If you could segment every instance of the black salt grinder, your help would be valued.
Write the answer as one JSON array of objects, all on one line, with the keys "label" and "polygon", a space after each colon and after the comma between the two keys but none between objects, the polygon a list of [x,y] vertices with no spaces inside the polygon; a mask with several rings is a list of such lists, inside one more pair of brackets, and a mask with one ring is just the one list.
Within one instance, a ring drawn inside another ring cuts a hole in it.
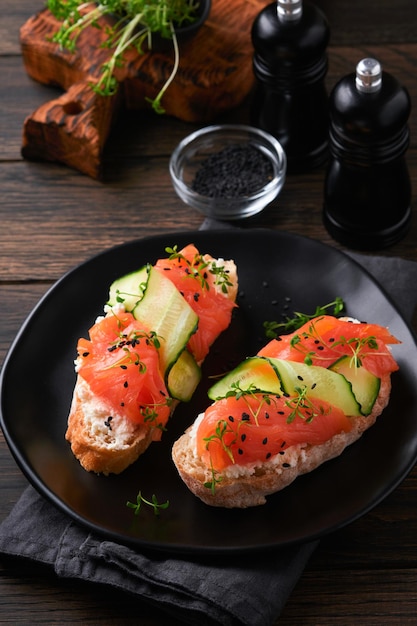
[{"label": "black salt grinder", "polygon": [[276,137],[286,152],[287,160],[287,172],[292,173],[306,171],[323,163],[327,157],[328,131],[328,98],[324,82],[328,66],[326,50],[330,35],[329,25],[323,13],[312,4],[301,0],[277,0],[264,8],[257,16],[252,26],[252,41],[254,49],[253,68],[256,81],[251,113],[251,123]]},{"label": "black salt grinder", "polygon": [[324,194],[324,223],[330,234],[339,242],[350,247],[365,250],[374,250],[394,244],[406,234],[411,220],[411,184],[405,157],[409,142],[408,120],[411,108],[409,93],[390,74],[383,72],[379,61],[366,57],[357,64],[356,73],[348,75],[337,83],[330,95],[330,157],[326,174]]}]

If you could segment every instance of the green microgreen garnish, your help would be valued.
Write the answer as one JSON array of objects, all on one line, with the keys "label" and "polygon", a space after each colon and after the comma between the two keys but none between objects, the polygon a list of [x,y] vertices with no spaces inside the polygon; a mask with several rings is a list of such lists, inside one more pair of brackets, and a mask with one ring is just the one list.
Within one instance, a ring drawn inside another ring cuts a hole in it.
[{"label": "green microgreen garnish", "polygon": [[[210,436],[203,439],[206,443],[206,448],[208,451],[209,445],[212,441],[218,441],[230,459],[232,463],[236,463],[235,462],[233,454],[231,447],[237,440],[237,435],[229,426],[226,420],[221,419],[217,422],[214,434]],[[226,434],[232,434],[236,437],[227,445],[224,438]]]},{"label": "green microgreen garnish", "polygon": [[321,316],[329,312],[329,309],[333,308],[332,313],[335,316],[339,315],[344,309],[345,305],[343,299],[340,297],[336,297],[335,300],[323,306],[317,306],[313,314],[309,315],[301,312],[294,312],[294,316],[292,318],[288,317],[282,322],[272,321],[265,321],[263,325],[265,329],[265,334],[267,338],[274,339],[281,333],[289,333],[295,331],[309,321]]},{"label": "green microgreen garnish", "polygon": [[151,405],[139,406],[139,411],[143,418],[145,423],[151,423],[154,427],[159,429],[164,432],[166,431],[165,425],[164,427],[162,423],[155,421],[158,419],[159,415],[157,411],[157,407],[170,406],[172,405],[173,399],[167,396],[163,403],[157,404],[155,403]]},{"label": "green microgreen garnish", "polygon": [[[309,423],[319,414],[313,404],[307,396],[308,390],[306,386],[302,387],[295,387],[295,391],[297,395],[285,401],[286,406],[291,409],[291,411],[286,420],[288,424],[292,423],[297,416]],[[321,406],[320,411],[323,415],[323,409]]]},{"label": "green microgreen garnish", "polygon": [[140,345],[141,340],[144,340],[147,345],[153,345],[157,350],[160,346],[160,339],[157,333],[154,330],[149,332],[133,330],[128,334],[121,332],[116,340],[110,344],[107,351],[112,352],[119,350],[123,351],[123,356],[115,362],[108,366],[110,368],[122,367],[120,368],[125,369],[130,365],[138,367],[140,373],[145,373],[147,368],[145,363],[141,360],[139,352],[137,352],[135,348]]},{"label": "green microgreen garnish", "polygon": [[127,350],[131,347],[133,349],[140,344],[141,340],[144,340],[147,345],[152,345],[159,350],[160,346],[160,337],[156,331],[145,331],[133,330],[128,334],[121,332],[116,340],[110,344],[108,350],[111,352],[120,348]]},{"label": "green microgreen garnish", "polygon": [[116,302],[120,304],[125,304],[126,299],[137,298],[134,307],[129,307],[129,312],[133,312],[136,307],[143,298],[144,293],[146,289],[147,283],[143,282],[138,285],[138,293],[131,293],[117,289],[116,292]]},{"label": "green microgreen garnish", "polygon": [[203,483],[204,487],[211,490],[211,491],[214,496],[217,485],[221,482],[223,478],[222,477],[217,470],[215,470],[212,464],[211,458],[210,457],[211,467],[210,465],[211,476],[211,480]]},{"label": "green microgreen garnish", "polygon": [[206,261],[203,256],[199,253],[195,255],[192,261],[190,261],[178,250],[178,246],[174,245],[173,247],[166,247],[165,250],[169,255],[169,260],[173,260],[177,259],[183,262],[186,267],[186,273],[195,278],[199,281],[203,289],[209,290],[210,286],[207,280],[208,273],[212,274],[215,278],[215,285],[220,286],[223,293],[227,293],[229,287],[234,286],[224,265],[217,265],[215,261]]},{"label": "green microgreen garnish", "polygon": [[169,505],[169,500],[163,503],[159,503],[155,494],[153,494],[151,500],[149,500],[143,497],[140,490],[137,495],[135,504],[129,501],[126,502],[126,506],[133,509],[135,515],[139,515],[141,508],[142,503],[152,507],[156,516],[159,516],[161,509],[167,509]]},{"label": "green microgreen garnish", "polygon": [[[154,100],[146,98],[157,113],[165,113],[160,101],[175,77],[179,66],[179,48],[175,29],[193,23],[197,18],[198,0],[102,0],[96,3],[79,0],[47,0],[47,6],[50,11],[62,24],[51,40],[71,52],[75,52],[79,35],[88,27],[104,28],[106,37],[101,47],[111,49],[112,53],[108,61],[101,65],[101,76],[97,83],[90,85],[95,92],[103,96],[110,96],[116,93],[118,84],[114,74],[117,67],[122,66],[124,53],[129,49],[135,49],[139,54],[143,54],[145,50],[144,46],[151,50],[153,35],[158,34],[163,38],[173,40],[174,64],[170,75]],[[115,23],[102,26],[99,19],[105,16],[116,17]]]},{"label": "green microgreen garnish", "polygon": [[[234,397],[238,400],[243,397],[250,413],[254,419],[257,426],[259,425],[258,421],[258,417],[262,407],[265,403],[269,405],[271,404],[271,394],[264,393],[252,383],[245,389],[242,389],[240,385],[240,381],[235,381],[230,384],[230,388],[226,393],[224,397],[226,398],[230,397]],[[247,399],[248,397],[257,398],[258,405],[255,411]]]}]

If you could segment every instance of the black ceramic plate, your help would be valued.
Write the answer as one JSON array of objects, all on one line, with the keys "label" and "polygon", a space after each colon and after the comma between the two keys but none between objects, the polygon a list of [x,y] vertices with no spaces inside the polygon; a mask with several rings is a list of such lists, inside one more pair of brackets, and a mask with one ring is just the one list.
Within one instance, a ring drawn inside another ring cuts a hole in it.
[{"label": "black ceramic plate", "polygon": [[[282,546],[315,538],[345,525],[367,512],[395,488],[411,468],[417,458],[417,352],[414,336],[388,297],[367,272],[341,252],[308,239],[265,230],[202,231],[168,234],[140,240],[111,249],[93,258],[67,274],[45,295],[21,329],[6,359],[1,378],[1,403],[2,425],[6,439],[21,469],[40,492],[74,519],[108,538],[137,546],[176,552],[239,551]],[[208,404],[206,393],[209,375],[231,367],[266,343],[262,322],[276,319],[295,310],[310,313],[319,305],[332,301],[335,296],[341,296],[347,304],[347,314],[386,326],[403,342],[393,350],[401,369],[394,374],[391,402],[375,426],[338,458],[325,464],[310,474],[299,478],[285,490],[270,497],[266,505],[246,510],[227,510],[208,507],[190,493],[178,476],[170,455],[172,443]],[[234,258],[238,265],[240,286],[239,305],[230,327],[213,348],[205,364],[203,381],[191,402],[178,408],[161,443],[155,444],[132,466],[119,476],[105,477],[85,472],[74,458],[64,437],[75,377],[73,366],[77,339],[87,333],[106,300],[110,283],[117,277],[165,255],[165,247],[190,243],[217,257]],[[160,502],[170,500],[170,506],[157,517],[145,506],[137,518],[125,502],[134,500],[139,489],[146,498],[155,494]]]}]

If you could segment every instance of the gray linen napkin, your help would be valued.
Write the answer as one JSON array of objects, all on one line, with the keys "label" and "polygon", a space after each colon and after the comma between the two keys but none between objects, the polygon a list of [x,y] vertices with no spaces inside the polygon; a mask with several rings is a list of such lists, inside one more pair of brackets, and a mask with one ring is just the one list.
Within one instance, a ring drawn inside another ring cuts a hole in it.
[{"label": "gray linen napkin", "polygon": [[100,539],[74,523],[40,496],[32,487],[28,487],[8,517],[0,527],[0,552],[41,562],[52,566],[59,577],[76,578],[117,588],[137,596],[141,600],[156,606],[186,624],[239,626],[266,626],[275,622],[317,543],[313,542],[303,546],[262,556],[252,555],[243,559],[229,556],[225,558],[185,559],[158,554],[144,554],[122,545]]},{"label": "gray linen napkin", "polygon": [[[41,562],[52,566],[59,577],[76,578],[117,588],[136,595],[138,599],[156,606],[186,624],[238,626],[268,626],[276,621],[318,542],[245,558],[228,555],[227,559],[207,558],[181,558],[158,554],[141,553],[125,546],[101,539],[73,522],[38,494],[32,487],[28,487],[8,517],[0,526],[0,552]],[[417,300],[417,263],[402,260],[397,258],[368,257],[352,252],[352,257],[370,271],[381,283],[407,319],[411,320]],[[211,226],[203,223],[203,229]]]}]

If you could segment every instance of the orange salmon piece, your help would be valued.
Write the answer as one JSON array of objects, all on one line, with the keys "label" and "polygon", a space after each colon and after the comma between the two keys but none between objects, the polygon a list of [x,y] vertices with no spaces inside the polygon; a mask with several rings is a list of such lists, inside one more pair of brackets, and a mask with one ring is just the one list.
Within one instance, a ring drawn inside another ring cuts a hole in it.
[{"label": "orange salmon piece", "polygon": [[246,464],[257,461],[265,462],[271,457],[296,444],[306,444],[315,445],[323,443],[338,433],[351,431],[352,425],[351,420],[340,410],[321,400],[311,399],[306,403],[297,403],[298,398],[287,398],[275,396],[268,396],[268,401],[263,393],[238,397],[232,396],[217,401],[207,409],[197,431],[197,452],[207,466],[219,471],[234,464]]},{"label": "orange salmon piece", "polygon": [[258,356],[263,356],[303,362],[308,358],[314,366],[329,367],[344,355],[359,358],[362,366],[376,376],[380,378],[389,373],[395,372],[399,368],[387,345],[401,343],[385,328],[376,324],[354,323],[329,316],[323,316],[309,321],[296,331],[272,340],[258,352]]},{"label": "orange salmon piece", "polygon": [[93,393],[107,402],[113,411],[124,415],[133,422],[146,424],[155,429],[154,439],[159,439],[170,414],[170,399],[159,366],[158,350],[149,331],[129,313],[124,312],[107,316],[96,322],[89,331],[89,339],[81,338],[78,342],[78,373],[89,385]]},{"label": "orange salmon piece", "polygon": [[171,280],[184,297],[188,303],[199,317],[198,328],[189,341],[188,348],[198,363],[202,362],[207,355],[212,344],[222,331],[229,326],[233,309],[236,305],[231,299],[224,296],[216,286],[216,275],[205,267],[207,262],[193,244],[189,244],[179,252],[179,256],[175,258],[159,259],[154,267]]}]

